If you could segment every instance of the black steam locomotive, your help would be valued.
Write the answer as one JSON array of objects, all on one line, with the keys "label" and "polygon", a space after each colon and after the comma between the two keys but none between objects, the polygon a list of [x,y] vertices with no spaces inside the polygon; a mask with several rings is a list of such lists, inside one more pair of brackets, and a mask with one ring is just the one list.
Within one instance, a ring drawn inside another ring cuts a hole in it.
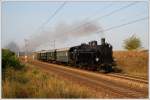
[{"label": "black steam locomotive", "polygon": [[90,44],[82,44],[78,46],[76,46],[69,48],[60,49],[41,51],[36,53],[38,61],[39,60],[45,61],[49,62],[58,63],[63,63],[71,65],[77,67],[86,68],[86,69],[102,71],[109,72],[113,70],[113,66],[115,66],[115,62],[112,55],[112,46],[109,44],[105,42],[105,38],[102,38],[101,41],[101,45],[99,45],[98,46],[97,41],[92,41],[88,43]]}]

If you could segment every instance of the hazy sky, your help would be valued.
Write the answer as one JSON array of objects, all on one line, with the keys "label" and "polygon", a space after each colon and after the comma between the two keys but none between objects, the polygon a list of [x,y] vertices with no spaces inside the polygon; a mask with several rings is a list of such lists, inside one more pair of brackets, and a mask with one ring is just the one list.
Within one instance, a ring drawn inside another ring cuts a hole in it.
[{"label": "hazy sky", "polygon": [[[54,13],[64,2],[17,2],[19,1],[13,2],[8,2],[4,1],[6,2],[2,2],[2,47],[3,47],[13,41],[17,43],[20,47],[20,48],[24,47],[24,39],[27,39],[29,41],[29,45],[34,42],[41,43],[40,46],[36,46],[38,50],[43,49],[48,49],[53,48],[53,42],[55,39],[55,47],[58,48],[67,47],[77,45],[84,42],[86,43],[92,40],[97,40],[100,45],[100,37],[105,37],[107,42],[112,44],[112,45],[115,50],[119,50],[123,49],[122,45],[124,40],[128,38],[134,34],[140,38],[142,42],[142,46],[148,50],[148,19],[139,21],[135,23],[126,25],[122,27],[114,28],[108,31],[105,31],[109,28],[143,18],[148,16],[148,2],[110,2],[66,2],[64,6],[60,9],[52,19],[45,24],[44,24]],[[77,28],[73,30],[72,29],[69,33],[65,33],[65,30],[69,30],[77,26],[78,27],[81,23],[83,24],[87,22],[91,23],[96,29],[91,31],[87,35],[84,31],[84,35],[79,35],[80,33]],[[119,9],[123,7],[126,7],[118,11],[116,10]],[[70,34],[77,34],[78,31],[78,36]],[[130,5],[129,8],[125,6]],[[112,14],[110,13],[116,11],[116,12]],[[64,34],[61,34],[61,30],[62,32]],[[100,32],[97,31],[100,30]],[[43,28],[38,28],[41,27]]]}]

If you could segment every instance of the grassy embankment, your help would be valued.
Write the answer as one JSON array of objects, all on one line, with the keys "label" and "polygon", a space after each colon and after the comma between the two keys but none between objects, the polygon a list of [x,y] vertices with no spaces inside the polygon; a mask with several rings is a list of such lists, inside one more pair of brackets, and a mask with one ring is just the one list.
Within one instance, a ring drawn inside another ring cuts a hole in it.
[{"label": "grassy embankment", "polygon": [[5,98],[86,98],[95,97],[95,95],[91,94],[89,90],[87,88],[76,85],[70,82],[68,82],[58,79],[57,76],[47,74],[47,73],[42,72],[39,70],[34,68],[28,67],[25,68],[25,69],[17,71],[12,69],[7,69],[6,76],[7,76],[6,80],[2,82],[2,90],[3,88],[2,97]]},{"label": "grassy embankment", "polygon": [[[44,72],[37,68],[30,65],[23,66],[23,65],[20,66],[20,64],[14,54],[13,55],[10,56],[10,54],[8,50],[6,53],[3,51],[3,65],[7,66],[8,67],[3,67],[3,71],[2,88],[2,98],[93,98],[97,96],[93,94],[92,94],[90,90],[88,88],[84,87],[81,86],[68,81],[65,81],[52,74],[49,74]],[[15,65],[13,59],[10,60],[11,57],[12,56],[12,58],[15,58],[15,60],[17,63]],[[18,68],[19,66],[22,67],[23,68]],[[18,67],[15,66],[19,65],[18,66]],[[10,63],[11,60],[11,65]]]},{"label": "grassy embankment", "polygon": [[139,76],[147,78],[148,76],[148,51],[115,51],[114,50],[113,55],[117,60],[117,66],[120,66],[118,67],[122,70],[122,74],[123,73],[135,76],[135,75],[138,76]]}]

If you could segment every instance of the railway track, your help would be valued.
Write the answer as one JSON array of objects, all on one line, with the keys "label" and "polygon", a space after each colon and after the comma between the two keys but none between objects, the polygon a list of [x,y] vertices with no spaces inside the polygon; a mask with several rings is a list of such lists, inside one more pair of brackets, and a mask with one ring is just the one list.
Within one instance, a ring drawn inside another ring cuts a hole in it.
[{"label": "railway track", "polygon": [[114,74],[121,75],[134,78],[145,80],[147,80],[147,78],[139,76],[135,76],[131,75],[133,76],[126,74],[116,73]]},{"label": "railway track", "polygon": [[[117,73],[109,73],[105,74],[98,72],[93,72],[100,75],[104,75],[109,76],[114,78],[118,78],[126,80],[128,80],[136,82],[140,84],[148,84],[148,79],[147,79],[143,77],[137,76],[133,76],[125,74]],[[85,71],[85,70],[86,69],[77,68],[78,69]],[[87,72],[91,72],[93,71],[86,70]],[[75,68],[75,69],[76,69],[76,68]]]},{"label": "railway track", "polygon": [[[143,90],[131,88],[127,86],[122,84],[121,85],[119,81],[116,81],[118,82],[112,80],[112,77],[117,77],[115,76],[107,75],[94,73],[81,70],[72,68],[65,67],[61,65],[49,64],[50,63],[40,62],[33,62],[35,63],[31,63],[33,64],[40,68],[41,68],[47,71],[51,71],[58,74],[58,75],[67,77],[74,80],[81,82],[81,83],[86,85],[87,84],[93,88],[98,89],[99,89],[100,92],[102,88],[105,90],[107,90],[107,92],[111,92],[113,94],[118,95],[118,97],[129,98],[144,98],[148,96],[148,92],[145,89]],[[120,77],[118,76],[117,78],[121,78],[121,75]],[[148,90],[147,86],[146,87]]]},{"label": "railway track", "polygon": [[113,73],[109,74],[106,74],[113,77],[116,77],[125,79],[138,82],[141,83],[143,83],[148,84],[148,80],[145,78],[137,76],[132,76],[124,74],[115,73],[111,74]]},{"label": "railway track", "polygon": [[[148,84],[148,79],[147,79],[143,77],[137,76],[133,76],[125,74],[117,73],[108,73],[106,74],[105,75],[109,76],[118,78],[123,79],[124,79],[137,82],[142,83]],[[103,73],[99,72],[94,72],[101,75],[104,75]],[[77,69],[84,70],[84,69],[77,68]],[[88,70],[87,70],[85,71],[92,72]]]},{"label": "railway track", "polygon": [[[125,74],[119,73],[109,73],[105,74],[105,75],[118,78],[123,79],[124,79],[137,82],[142,83],[148,84],[148,79],[147,79],[143,77],[137,76],[133,76]],[[82,68],[75,67],[75,69],[85,70],[86,69],[80,69]],[[104,73],[96,72],[94,72],[100,74],[101,75]],[[92,71],[86,70],[88,72],[90,72]]]}]

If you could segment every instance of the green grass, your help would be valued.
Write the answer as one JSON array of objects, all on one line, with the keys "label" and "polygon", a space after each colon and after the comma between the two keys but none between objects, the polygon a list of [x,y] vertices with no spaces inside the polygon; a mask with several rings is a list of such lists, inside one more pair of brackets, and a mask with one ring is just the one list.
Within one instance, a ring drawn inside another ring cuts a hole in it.
[{"label": "green grass", "polygon": [[94,98],[97,97],[93,94],[91,92],[88,88],[80,86],[71,82],[60,80],[57,76],[53,75],[49,75],[48,73],[45,73],[35,68],[31,67],[25,67],[24,69],[20,70],[15,70],[12,68],[8,68],[6,71],[5,76],[6,76],[5,80],[2,80],[2,98]]}]

